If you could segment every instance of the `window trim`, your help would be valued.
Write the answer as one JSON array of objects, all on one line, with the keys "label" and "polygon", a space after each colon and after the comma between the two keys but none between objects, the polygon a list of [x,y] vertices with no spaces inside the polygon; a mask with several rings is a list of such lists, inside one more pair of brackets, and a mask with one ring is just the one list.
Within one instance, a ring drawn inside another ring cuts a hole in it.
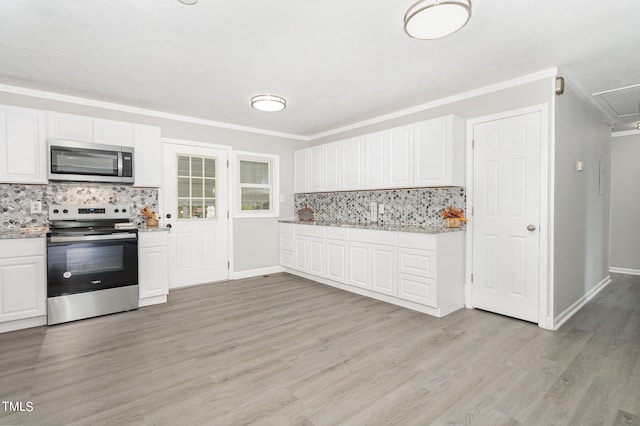
[{"label": "window trim", "polygon": [[[234,178],[233,211],[234,218],[254,218],[277,217],[280,215],[279,208],[279,155],[278,155],[239,151],[233,151]],[[270,187],[270,210],[241,210],[241,188],[246,187],[264,188],[268,187],[264,185],[248,184],[240,184],[240,161],[246,161],[265,162],[269,164]]]}]

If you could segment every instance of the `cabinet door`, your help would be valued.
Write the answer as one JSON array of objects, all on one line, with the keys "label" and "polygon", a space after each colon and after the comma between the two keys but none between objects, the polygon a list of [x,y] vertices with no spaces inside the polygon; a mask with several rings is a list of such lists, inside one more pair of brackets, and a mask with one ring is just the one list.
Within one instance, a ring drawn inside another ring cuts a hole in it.
[{"label": "cabinet door", "polygon": [[133,146],[133,124],[131,123],[110,120],[98,119],[94,119],[93,126],[93,138],[95,143],[119,146]]},{"label": "cabinet door", "polygon": [[6,183],[47,184],[46,123],[46,112],[21,108],[3,107],[0,111],[0,181]]},{"label": "cabinet door", "polygon": [[85,142],[93,142],[93,119],[89,117],[66,114],[58,113],[48,113],[48,134],[49,138]]},{"label": "cabinet door", "polygon": [[435,279],[400,273],[398,276],[398,297],[410,301],[434,307],[437,307],[437,287]]},{"label": "cabinet door", "polygon": [[294,193],[304,193],[309,191],[309,172],[308,165],[309,149],[302,149],[294,152]]},{"label": "cabinet door", "polygon": [[387,152],[386,159],[387,163],[388,181],[387,187],[413,187],[413,125],[409,125],[387,130]]},{"label": "cabinet door", "polygon": [[162,151],[161,131],[160,127],[141,125],[136,124],[134,127],[134,165],[135,187],[161,187],[163,178],[162,169],[163,160]]},{"label": "cabinet door", "polygon": [[298,236],[294,240],[295,248],[295,253],[294,258],[295,262],[294,269],[304,272],[309,272],[309,268],[308,247],[309,241],[308,237]]},{"label": "cabinet door", "polygon": [[386,132],[379,132],[370,134],[364,136],[365,156],[365,188],[370,189],[381,189],[386,187],[387,183],[387,171],[385,166],[386,148]]},{"label": "cabinet door", "polygon": [[35,256],[31,257],[9,258],[0,259],[0,322],[11,321],[46,315],[46,273],[44,256]]},{"label": "cabinet door", "polygon": [[158,246],[156,247],[147,247],[139,248],[138,254],[139,260],[139,298],[142,299],[152,297],[168,295],[168,246]]},{"label": "cabinet door", "polygon": [[372,268],[371,281],[371,289],[374,291],[394,296],[397,296],[397,273],[396,269],[397,261],[396,248],[390,246],[372,245],[371,252],[372,259],[371,264]]},{"label": "cabinet door", "polygon": [[349,190],[353,190],[364,189],[364,140],[363,136],[345,140],[340,142],[340,148],[342,163],[341,171],[342,181],[342,189]]},{"label": "cabinet door", "polygon": [[348,282],[348,245],[347,241],[335,240],[329,239],[325,241],[326,261],[325,272],[326,270],[326,278],[345,284]]},{"label": "cabinet door", "polygon": [[415,134],[414,145],[414,164],[415,182],[416,186],[431,186],[451,184],[451,147],[450,120],[444,119],[435,119],[415,124],[414,130]]},{"label": "cabinet door", "polygon": [[340,147],[338,142],[323,145],[324,153],[324,190],[339,190],[341,186],[340,170],[342,161],[339,152]]},{"label": "cabinet door", "polygon": [[309,254],[309,273],[320,277],[324,277],[324,240],[321,238],[309,238],[308,246]]},{"label": "cabinet door", "polygon": [[309,189],[311,192],[324,190],[324,172],[323,165],[324,161],[323,154],[323,146],[317,146],[309,149]]},{"label": "cabinet door", "polygon": [[371,281],[370,277],[371,273],[370,269],[371,257],[371,245],[365,243],[349,242],[349,266],[348,271],[349,279],[348,284],[363,288],[370,289],[371,287]]}]

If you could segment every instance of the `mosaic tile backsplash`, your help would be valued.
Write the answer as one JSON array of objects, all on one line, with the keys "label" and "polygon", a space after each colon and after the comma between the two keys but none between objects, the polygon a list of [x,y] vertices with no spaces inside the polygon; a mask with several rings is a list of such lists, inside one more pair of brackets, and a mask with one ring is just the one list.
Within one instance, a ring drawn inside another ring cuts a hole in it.
[{"label": "mosaic tile backsplash", "polygon": [[[142,216],[137,213],[148,204],[154,211],[158,212],[158,189],[134,188],[130,185],[116,184],[84,183],[53,183],[48,185],[26,185],[0,184],[0,230],[14,230],[44,227],[48,227],[48,209],[49,205],[71,204],[96,205],[122,204],[131,206],[132,215],[131,220],[137,223],[142,222]],[[30,201],[42,201],[42,214],[30,214]]]},{"label": "mosaic tile backsplash", "polygon": [[431,226],[443,226],[445,220],[440,216],[444,207],[453,206],[464,209],[466,200],[464,187],[439,187],[437,188],[422,188],[366,191],[315,193],[300,193],[294,195],[294,203],[297,217],[299,210],[307,206],[314,211],[314,220],[320,221],[359,223],[367,223],[370,219],[370,203],[374,201],[384,205],[384,213],[378,215],[378,222],[392,224]]}]

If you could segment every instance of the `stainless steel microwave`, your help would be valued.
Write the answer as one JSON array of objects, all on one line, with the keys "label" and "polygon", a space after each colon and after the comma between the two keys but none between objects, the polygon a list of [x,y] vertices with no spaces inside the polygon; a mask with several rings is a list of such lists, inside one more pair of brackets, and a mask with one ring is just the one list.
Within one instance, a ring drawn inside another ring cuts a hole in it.
[{"label": "stainless steel microwave", "polygon": [[111,182],[134,183],[133,169],[134,149],[130,147],[105,145],[82,142],[55,140],[48,140],[49,161],[48,180],[103,182]]}]

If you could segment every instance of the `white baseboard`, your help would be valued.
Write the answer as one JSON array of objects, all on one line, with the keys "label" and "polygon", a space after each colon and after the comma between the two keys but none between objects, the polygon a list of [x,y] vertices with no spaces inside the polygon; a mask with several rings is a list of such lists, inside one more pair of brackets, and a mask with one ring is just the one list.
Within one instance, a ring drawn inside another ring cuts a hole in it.
[{"label": "white baseboard", "polygon": [[4,323],[0,323],[0,333],[10,332],[22,329],[47,325],[47,315],[20,320],[11,321]]},{"label": "white baseboard", "polygon": [[280,266],[270,267],[250,270],[242,271],[238,271],[233,273],[233,279],[235,280],[260,276],[265,275],[273,274],[281,272],[284,272],[284,268]]},{"label": "white baseboard", "polygon": [[613,273],[617,273],[635,275],[640,275],[640,269],[635,269],[616,267],[609,267],[609,272]]},{"label": "white baseboard", "polygon": [[593,288],[588,292],[580,298],[554,319],[553,330],[557,330],[577,312],[584,306],[592,299],[609,284],[612,282],[611,277],[607,276]]}]

